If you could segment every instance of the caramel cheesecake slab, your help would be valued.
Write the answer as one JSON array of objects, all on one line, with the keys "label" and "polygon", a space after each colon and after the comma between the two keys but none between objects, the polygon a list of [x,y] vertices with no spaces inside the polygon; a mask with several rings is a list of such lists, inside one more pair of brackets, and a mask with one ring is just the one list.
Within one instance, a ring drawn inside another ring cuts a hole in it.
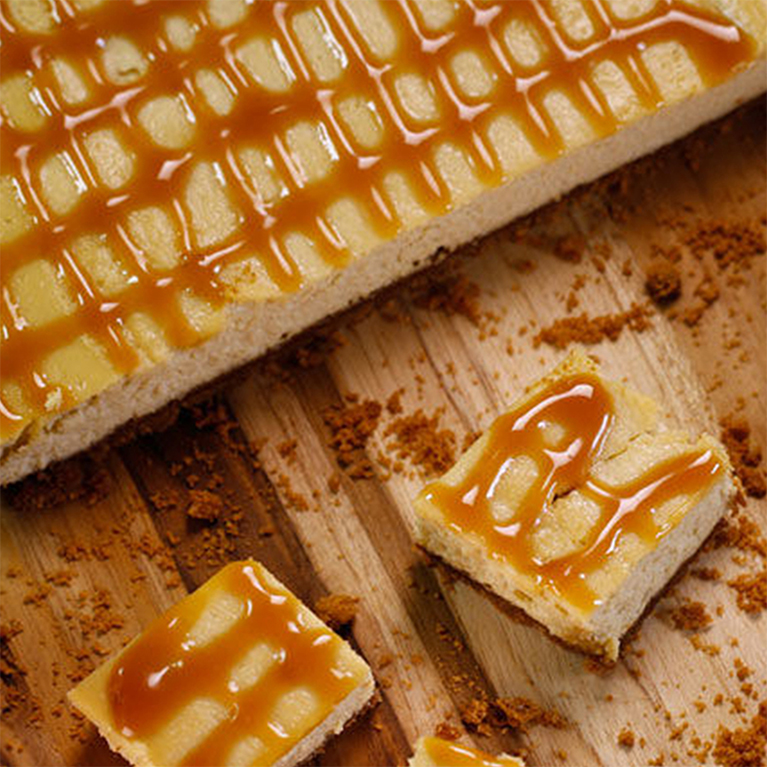
[{"label": "caramel cheesecake slab", "polygon": [[503,754],[496,757],[483,751],[437,737],[421,737],[418,742],[414,753],[408,763],[408,767],[525,767],[524,762],[519,758]]},{"label": "caramel cheesecake slab", "polygon": [[729,505],[735,491],[729,460],[723,446],[710,436],[692,437],[683,431],[663,429],[656,403],[624,386],[601,378],[594,362],[580,352],[573,352],[557,369],[537,383],[481,436],[443,477],[427,486],[416,500],[418,543],[541,623],[552,635],[588,652],[616,660],[622,636],[682,564],[695,553]]},{"label": "caramel cheesecake slab", "polygon": [[260,564],[252,560],[230,564],[155,622],[115,657],[106,662],[69,693],[70,701],[95,724],[112,748],[137,767],[168,767],[180,765],[247,767],[251,765],[295,765],[303,762],[366,707],[374,693],[374,680],[367,664]]},{"label": "caramel cheesecake slab", "polygon": [[241,0],[120,0],[5,0],[0,6],[0,207],[2,314],[0,385],[0,483],[5,484],[92,444],[132,419],[150,413],[426,263],[438,251],[448,251],[721,115],[765,88],[765,7],[762,0],[545,0],[256,2]]}]

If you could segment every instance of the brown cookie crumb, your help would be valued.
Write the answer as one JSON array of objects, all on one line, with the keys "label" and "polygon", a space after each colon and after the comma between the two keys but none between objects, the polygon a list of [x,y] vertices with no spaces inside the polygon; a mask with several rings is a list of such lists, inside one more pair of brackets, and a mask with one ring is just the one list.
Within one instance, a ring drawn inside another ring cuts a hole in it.
[{"label": "brown cookie crumb", "polygon": [[315,605],[315,612],[319,618],[335,631],[351,624],[356,615],[359,601],[358,597],[345,594],[332,594],[319,598]]},{"label": "brown cookie crumb", "polygon": [[635,733],[627,727],[619,732],[617,739],[618,746],[628,749],[632,749],[635,744]]},{"label": "brown cookie crumb", "polygon": [[481,734],[490,734],[492,729],[503,731],[511,729],[526,733],[531,727],[540,726],[561,729],[567,727],[567,720],[556,711],[543,708],[531,700],[523,697],[497,698],[493,701],[474,699],[461,711],[461,719],[469,728]]},{"label": "brown cookie crumb", "polygon": [[720,725],[712,754],[716,763],[725,767],[762,767],[765,763],[765,757],[767,753],[767,702],[761,702],[757,715],[753,717],[750,727],[730,730]]},{"label": "brown cookie crumb", "polygon": [[750,614],[760,613],[767,608],[767,569],[755,574],[743,574],[727,582],[729,587],[736,591],[736,603],[741,610]]},{"label": "brown cookie crumb", "polygon": [[581,234],[572,234],[561,238],[555,243],[554,254],[559,259],[572,263],[580,263],[586,248],[586,240]]},{"label": "brown cookie crumb", "polygon": [[222,498],[216,494],[206,490],[191,490],[189,494],[191,500],[186,512],[187,517],[208,522],[214,522],[221,517],[224,509],[224,503]]},{"label": "brown cookie crumb", "polygon": [[765,473],[761,466],[763,458],[761,450],[757,446],[751,445],[751,427],[745,419],[728,414],[721,422],[721,439],[728,451],[735,471],[740,480],[747,495],[758,498],[764,497],[767,493],[767,483],[765,479]]},{"label": "brown cookie crumb", "polygon": [[760,557],[767,558],[767,540],[762,536],[759,526],[743,514],[739,513],[733,518],[725,518],[718,523],[711,541],[712,548],[718,548],[723,546],[735,548],[741,551],[753,553]]},{"label": "brown cookie crumb", "polygon": [[549,326],[541,330],[533,339],[533,344],[536,348],[544,343],[563,350],[571,343],[595,344],[605,340],[615,341],[626,327],[639,333],[650,327],[649,312],[647,307],[634,303],[627,311],[615,314],[591,317],[585,313],[575,317],[567,317],[557,320]]},{"label": "brown cookie crumb", "polygon": [[81,501],[87,506],[93,506],[108,495],[111,485],[110,473],[94,458],[88,455],[82,455],[59,462],[4,489],[5,497],[13,507],[21,511],[30,512],[51,508],[66,503]]},{"label": "brown cookie crumb", "polygon": [[435,735],[445,740],[454,741],[460,737],[461,731],[456,727],[446,722],[439,723],[435,729]]},{"label": "brown cookie crumb", "polygon": [[356,479],[373,477],[374,469],[370,459],[361,454],[378,425],[382,410],[381,404],[370,399],[347,406],[331,405],[323,410],[322,417],[331,434],[328,444],[335,451],[338,464],[352,477]]},{"label": "brown cookie crumb", "polygon": [[399,459],[408,459],[427,476],[433,476],[444,473],[452,466],[455,460],[456,436],[452,430],[439,428],[440,412],[436,412],[431,416],[427,416],[420,407],[415,413],[397,418],[386,428],[385,436],[393,436],[394,440],[391,446]]},{"label": "brown cookie crumb", "polygon": [[705,606],[701,601],[688,601],[670,611],[670,617],[674,627],[680,630],[695,631],[699,631],[707,627],[712,623],[712,619]]},{"label": "brown cookie crumb", "polygon": [[414,291],[413,302],[417,307],[443,313],[448,316],[461,315],[473,324],[479,327],[482,317],[479,304],[479,296],[480,290],[477,284],[469,280],[464,275],[459,275],[437,280],[431,279],[423,283],[417,280],[414,283]]},{"label": "brown cookie crumb", "polygon": [[680,296],[682,285],[680,272],[674,264],[666,260],[658,260],[652,262],[647,269],[645,285],[646,292],[654,303],[664,305],[672,302]]}]

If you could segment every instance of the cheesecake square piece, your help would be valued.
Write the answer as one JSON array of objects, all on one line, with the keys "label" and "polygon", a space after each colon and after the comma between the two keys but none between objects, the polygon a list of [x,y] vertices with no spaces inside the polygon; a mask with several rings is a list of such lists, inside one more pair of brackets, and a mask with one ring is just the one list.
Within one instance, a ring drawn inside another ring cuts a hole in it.
[{"label": "cheesecake square piece", "polygon": [[450,471],[426,487],[416,501],[418,542],[421,546],[525,612],[566,643],[614,661],[618,656],[621,638],[676,571],[698,549],[727,508],[735,492],[730,463],[722,445],[708,434],[694,438],[683,431],[666,429],[659,421],[657,403],[619,383],[603,380],[594,361],[576,350],[548,375],[536,383],[469,448]]},{"label": "cheesecake square piece", "polygon": [[374,680],[367,664],[260,564],[250,560],[229,564],[196,591],[153,622],[146,631],[69,693],[70,701],[95,723],[112,748],[137,767],[185,765],[248,766],[278,765],[285,767],[303,762],[365,707],[374,693]]},{"label": "cheesecake square piece", "polygon": [[503,754],[497,757],[480,750],[436,737],[423,737],[417,742],[415,752],[408,763],[408,767],[525,767],[524,762],[519,758]]}]

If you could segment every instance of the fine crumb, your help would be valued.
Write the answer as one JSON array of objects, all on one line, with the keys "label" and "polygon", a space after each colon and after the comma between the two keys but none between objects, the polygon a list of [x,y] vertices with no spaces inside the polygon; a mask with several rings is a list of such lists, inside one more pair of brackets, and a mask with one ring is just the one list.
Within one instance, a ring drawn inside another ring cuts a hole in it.
[{"label": "fine crumb", "polygon": [[335,451],[338,464],[353,478],[358,479],[374,477],[374,467],[369,458],[362,453],[378,424],[382,410],[381,404],[371,399],[346,406],[338,405],[329,406],[322,411],[322,417],[331,434],[328,444]]},{"label": "fine crumb", "polygon": [[617,739],[618,746],[628,749],[632,749],[635,744],[635,735],[633,731],[627,727],[619,732]]},{"label": "fine crumb", "polygon": [[454,741],[460,738],[461,732],[458,728],[451,724],[443,721],[436,726],[435,731],[435,735],[445,740]]},{"label": "fine crumb", "polygon": [[711,548],[730,547],[745,552],[750,552],[760,557],[767,558],[767,541],[762,535],[758,525],[742,513],[738,513],[733,517],[727,517],[720,521],[715,528],[711,543]]},{"label": "fine crumb", "polygon": [[561,318],[539,332],[533,339],[533,344],[536,348],[544,343],[563,350],[571,343],[596,344],[605,340],[615,341],[625,328],[639,332],[646,330],[650,325],[648,307],[634,303],[628,310],[620,313],[591,317],[585,313],[578,316]]},{"label": "fine crumb", "polygon": [[743,418],[728,414],[721,422],[721,439],[727,449],[732,462],[735,472],[740,480],[747,495],[757,498],[761,498],[767,495],[767,482],[765,478],[765,473],[761,466],[763,457],[760,449],[751,444],[751,428],[748,422]]},{"label": "fine crumb", "polygon": [[765,763],[765,756],[767,752],[767,702],[762,702],[749,727],[731,730],[720,725],[712,754],[716,763],[725,767],[762,767]]},{"label": "fine crumb", "polygon": [[286,460],[290,465],[296,460],[296,453],[298,442],[294,439],[290,439],[284,441],[277,445],[277,450],[280,456]]},{"label": "fine crumb", "polygon": [[88,506],[93,506],[107,496],[111,487],[111,481],[109,473],[103,465],[103,457],[99,458],[97,448],[91,456],[87,455],[79,456],[57,463],[4,489],[6,500],[19,511],[28,512],[39,511],[72,502],[79,501]]},{"label": "fine crumb", "polygon": [[702,259],[706,253],[710,253],[718,267],[723,270],[731,269],[736,272],[747,266],[754,257],[764,254],[767,247],[767,241],[763,230],[758,223],[746,221],[735,222],[729,221],[706,221],[701,223],[685,238],[685,243],[697,259]]},{"label": "fine crumb", "polygon": [[718,568],[710,567],[698,567],[700,568],[695,568],[690,571],[690,575],[693,577],[703,581],[717,581],[721,579],[721,572]]},{"label": "fine crumb", "polygon": [[413,284],[413,302],[417,307],[439,312],[449,316],[461,315],[475,325],[479,327],[482,317],[479,304],[480,289],[477,284],[469,280],[463,275],[458,275],[436,280],[432,279],[422,281],[416,280]]},{"label": "fine crumb", "polygon": [[559,259],[572,263],[580,263],[586,248],[586,240],[581,234],[571,234],[561,238],[555,243],[554,254]]},{"label": "fine crumb", "polygon": [[190,518],[210,522],[214,522],[222,516],[224,508],[224,503],[222,498],[218,495],[207,490],[196,490],[192,489],[189,493],[191,501],[186,511],[186,515]]},{"label": "fine crumb", "polygon": [[728,586],[736,592],[736,604],[743,611],[750,614],[757,614],[767,609],[767,569],[755,574],[743,574],[727,582]]},{"label": "fine crumb", "polygon": [[664,305],[672,302],[680,296],[682,284],[680,272],[674,264],[666,260],[659,259],[652,262],[647,269],[645,285],[646,292],[654,303]]},{"label": "fine crumb", "polygon": [[671,610],[669,614],[674,627],[680,630],[693,631],[699,631],[707,627],[712,623],[712,619],[705,606],[702,602],[688,600],[683,604],[678,606]]},{"label": "fine crumb", "polygon": [[440,412],[436,412],[431,416],[427,416],[420,408],[414,413],[396,418],[385,430],[385,436],[394,438],[390,446],[395,452],[398,459],[407,459],[427,476],[434,476],[446,472],[455,462],[456,437],[452,430],[439,428]]},{"label": "fine crumb", "polygon": [[319,618],[335,631],[351,624],[355,617],[358,609],[359,599],[358,597],[345,594],[331,594],[318,599],[315,605],[315,612]]},{"label": "fine crumb", "polygon": [[557,711],[543,708],[531,700],[523,697],[497,698],[493,701],[477,698],[472,699],[461,711],[461,718],[466,726],[480,734],[489,734],[493,729],[503,731],[511,729],[526,733],[531,727],[540,726],[561,729],[567,727],[567,720]]}]

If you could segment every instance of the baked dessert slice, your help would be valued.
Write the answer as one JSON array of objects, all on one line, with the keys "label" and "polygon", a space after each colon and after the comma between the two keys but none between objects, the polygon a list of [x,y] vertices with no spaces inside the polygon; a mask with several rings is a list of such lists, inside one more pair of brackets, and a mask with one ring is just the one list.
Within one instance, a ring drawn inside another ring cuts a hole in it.
[{"label": "baked dessert slice", "polygon": [[729,505],[735,491],[729,459],[723,446],[707,434],[694,438],[682,431],[662,429],[656,403],[620,384],[602,379],[594,362],[577,350],[534,386],[488,429],[443,477],[428,485],[416,500],[417,540],[425,549],[477,581],[542,624],[552,635],[588,652],[616,660],[622,636],[682,564],[695,553]]},{"label": "baked dessert slice", "polygon": [[415,751],[408,763],[408,767],[525,767],[524,762],[519,758],[503,754],[497,757],[480,750],[436,737],[421,737],[416,745]]},{"label": "baked dessert slice", "polygon": [[412,271],[440,251],[448,251],[581,184],[678,137],[765,89],[765,8],[762,0],[574,0],[456,3],[440,0],[268,4],[234,0],[190,0],[184,3],[10,0],[3,4],[3,44],[0,48],[0,246],[3,258],[0,393],[0,483],[4,484],[61,459],[271,348],[306,327]]},{"label": "baked dessert slice", "polygon": [[160,617],[122,651],[100,667],[68,694],[71,702],[95,723],[111,747],[137,767],[184,765],[295,765],[303,762],[367,706],[374,691],[374,680],[367,664],[260,564],[251,560],[229,564],[197,590]]}]

